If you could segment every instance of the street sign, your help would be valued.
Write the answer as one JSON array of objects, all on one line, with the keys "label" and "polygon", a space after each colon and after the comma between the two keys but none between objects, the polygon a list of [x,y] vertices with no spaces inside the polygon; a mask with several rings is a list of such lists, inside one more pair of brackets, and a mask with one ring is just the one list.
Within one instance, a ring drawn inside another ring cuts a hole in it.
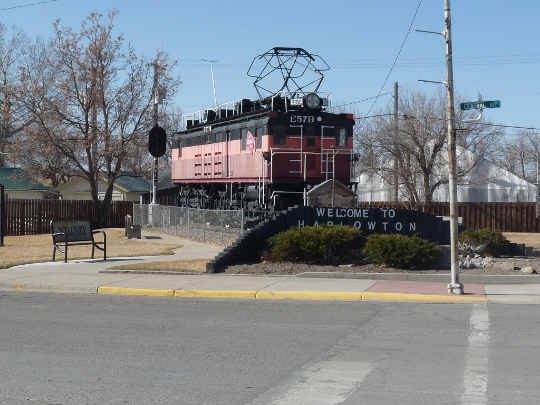
[{"label": "street sign", "polygon": [[501,104],[500,100],[497,100],[493,101],[481,101],[473,102],[461,103],[460,105],[460,109],[463,110],[470,110],[474,109],[478,110],[488,108],[500,108]]}]

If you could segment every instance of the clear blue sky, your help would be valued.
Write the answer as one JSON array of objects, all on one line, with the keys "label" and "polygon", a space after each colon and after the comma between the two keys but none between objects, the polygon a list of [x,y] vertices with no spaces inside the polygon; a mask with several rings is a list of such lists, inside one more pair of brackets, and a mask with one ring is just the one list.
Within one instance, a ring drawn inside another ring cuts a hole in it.
[{"label": "clear blue sky", "polygon": [[[183,82],[175,102],[186,113],[213,106],[214,102],[210,66],[200,59],[218,60],[214,67],[218,103],[256,97],[253,80],[245,74],[253,58],[276,46],[301,47],[324,58],[330,67],[320,90],[332,92],[334,104],[347,103],[376,96],[388,75],[414,17],[420,0],[329,0],[259,1],[237,0],[222,1],[160,0],[147,1],[131,0],[59,0],[54,2],[0,11],[0,21],[8,25],[15,24],[32,36],[51,37],[53,21],[60,19],[62,25],[77,28],[92,10],[106,14],[112,7],[121,11],[116,20],[116,30],[131,41],[137,52],[152,58],[158,48],[163,48],[174,59],[180,60],[176,69]],[[455,90],[470,101],[475,101],[479,90],[485,100],[501,100],[502,108],[484,111],[487,117],[500,124],[540,128],[540,50],[538,44],[540,36],[540,2],[529,0],[504,1],[500,0],[453,0],[451,4]],[[394,82],[412,89],[419,87],[430,93],[439,85],[418,83],[418,79],[441,81],[446,78],[445,61],[445,42],[442,36],[415,32],[415,28],[439,32],[444,30],[444,0],[423,0],[397,63],[381,93],[392,92]],[[0,8],[16,7],[44,0],[2,0]],[[361,113],[368,113],[372,100],[352,105]],[[376,107],[392,102],[391,95],[382,95]],[[516,133],[520,130],[507,129],[507,133]]]}]

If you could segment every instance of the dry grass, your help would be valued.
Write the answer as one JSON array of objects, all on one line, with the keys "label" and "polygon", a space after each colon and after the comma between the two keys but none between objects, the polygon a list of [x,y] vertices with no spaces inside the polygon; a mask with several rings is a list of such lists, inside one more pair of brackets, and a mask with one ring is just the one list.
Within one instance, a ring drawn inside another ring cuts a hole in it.
[{"label": "dry grass", "polygon": [[[52,261],[53,247],[52,238],[50,234],[42,235],[16,236],[4,238],[4,246],[0,248],[0,268],[6,268],[18,265],[31,263],[48,262]],[[107,240],[107,257],[122,257],[143,256],[166,255],[173,254],[173,249],[181,247],[181,245],[176,245],[156,243],[142,243],[137,241],[125,239],[123,231],[113,230],[106,230]],[[91,258],[91,246],[71,246],[68,251],[68,260],[81,259],[87,259]],[[57,251],[56,261],[63,261],[64,255]],[[103,252],[96,249],[95,258],[103,258]],[[96,240],[102,240],[102,235],[96,235]]]},{"label": "dry grass", "polygon": [[536,233],[527,233],[507,232],[502,233],[510,242],[517,243],[524,243],[528,247],[532,247],[536,250],[540,250],[540,234]]},{"label": "dry grass", "polygon": [[196,259],[192,260],[173,261],[159,262],[142,263],[117,266],[110,268],[116,270],[141,270],[148,271],[183,272],[189,272],[202,273],[206,272],[206,263],[210,260],[206,259]]}]

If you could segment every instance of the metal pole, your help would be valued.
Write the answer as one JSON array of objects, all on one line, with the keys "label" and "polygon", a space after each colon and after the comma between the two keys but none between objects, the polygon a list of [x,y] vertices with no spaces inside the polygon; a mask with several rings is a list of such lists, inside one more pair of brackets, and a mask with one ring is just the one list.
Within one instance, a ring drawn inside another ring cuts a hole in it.
[{"label": "metal pole", "polygon": [[336,146],[332,145],[332,159],[333,159],[332,163],[333,167],[332,174],[332,193],[331,206],[334,207],[335,189],[335,147]]},{"label": "metal pole", "polygon": [[243,236],[244,234],[244,211],[245,210],[241,209],[241,226],[240,235]]},{"label": "metal pole", "polygon": [[5,201],[4,186],[0,184],[0,246],[4,246],[4,239],[6,222],[5,219]]},{"label": "metal pole", "polygon": [[[158,87],[158,68],[157,61],[153,63],[154,72],[153,85],[154,104],[153,107],[153,122],[154,126],[158,126],[158,104],[159,100]],[[151,205],[157,205],[158,177],[158,158],[154,157],[152,177],[152,200]]]},{"label": "metal pole", "polygon": [[540,198],[539,194],[538,189],[540,186],[540,156],[537,151],[536,159],[537,169],[537,170],[535,196],[536,194],[535,202],[536,200],[536,217],[538,218],[540,215]]},{"label": "metal pole", "polygon": [[213,62],[219,62],[216,60],[207,60],[203,59],[201,60],[206,61],[210,63],[211,67],[211,71],[212,77],[213,87],[215,102],[215,107],[217,107],[217,100],[216,93],[214,76],[213,69]]},{"label": "metal pole", "polygon": [[399,138],[399,132],[398,109],[398,84],[399,83],[395,82],[394,87],[394,166],[394,182],[393,199],[396,203],[398,199],[398,168],[399,170],[397,151],[397,142]]},{"label": "metal pole", "polygon": [[448,139],[449,161],[449,189],[450,211],[450,222],[451,264],[451,282],[448,286],[448,293],[460,294],[464,293],[463,285],[459,281],[459,255],[457,243],[458,241],[458,209],[457,186],[456,138],[456,132],[454,129],[454,103],[453,80],[452,46],[451,33],[451,23],[450,0],[445,0],[445,32],[446,44],[447,90]]}]

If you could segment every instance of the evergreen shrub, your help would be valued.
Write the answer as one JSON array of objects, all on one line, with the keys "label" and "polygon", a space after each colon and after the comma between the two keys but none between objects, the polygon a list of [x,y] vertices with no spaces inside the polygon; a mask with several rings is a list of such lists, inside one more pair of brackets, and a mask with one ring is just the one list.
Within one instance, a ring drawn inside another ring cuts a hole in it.
[{"label": "evergreen shrub", "polygon": [[403,269],[407,269],[422,268],[435,260],[441,254],[441,250],[435,244],[415,236],[409,237],[397,234],[373,234],[368,237],[364,251],[368,258],[378,263],[383,263],[391,267]]},{"label": "evergreen shrub", "polygon": [[318,226],[293,227],[268,239],[267,243],[271,250],[274,261],[285,261],[303,263],[311,263],[319,261],[348,260],[358,258],[362,256],[362,248],[365,242],[362,231],[350,226],[343,226],[337,225],[331,226],[323,224]]},{"label": "evergreen shrub", "polygon": [[503,235],[501,231],[490,228],[486,228],[479,230],[469,228],[459,234],[458,238],[459,242],[463,245],[476,246],[480,246],[487,242],[491,239],[491,241],[483,252],[492,256],[499,256],[502,249],[510,243],[508,239]]}]

